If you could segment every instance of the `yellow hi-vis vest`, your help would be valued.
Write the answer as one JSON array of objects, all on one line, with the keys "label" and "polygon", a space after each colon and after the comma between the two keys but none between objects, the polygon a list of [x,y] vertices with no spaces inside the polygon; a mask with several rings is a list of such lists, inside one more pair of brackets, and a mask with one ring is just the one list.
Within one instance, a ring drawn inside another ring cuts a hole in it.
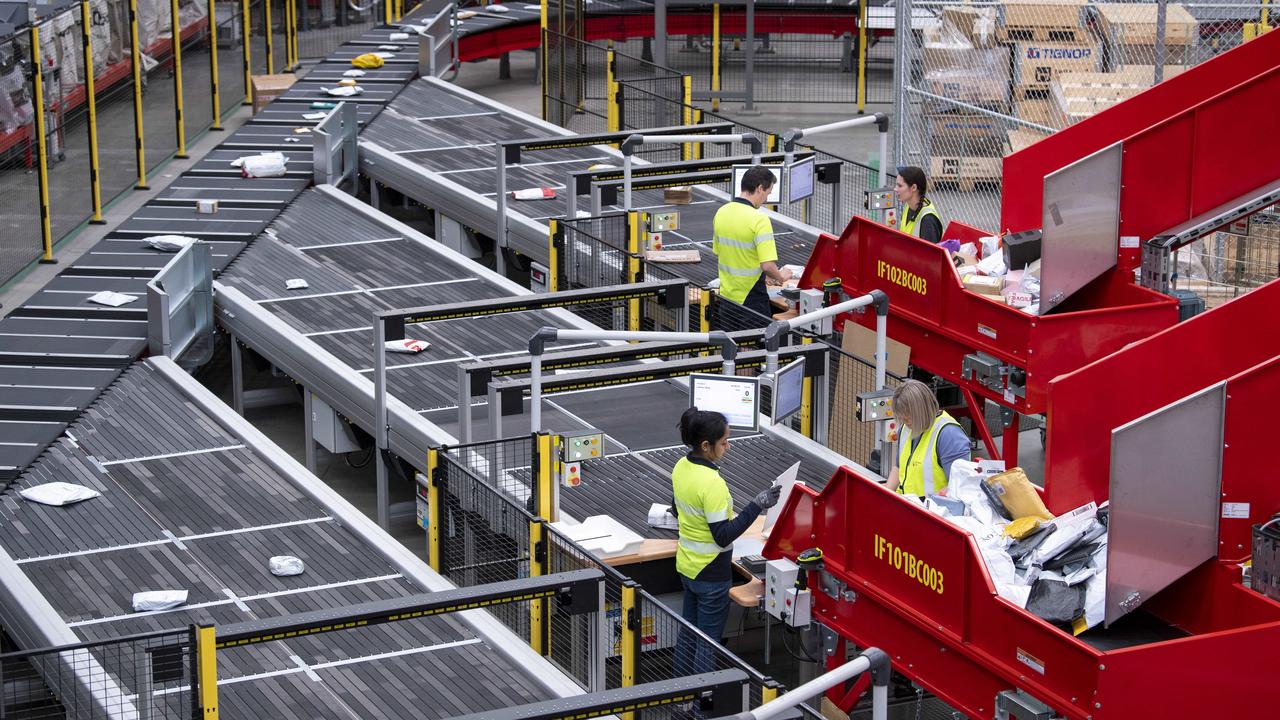
[{"label": "yellow hi-vis vest", "polygon": [[713,226],[713,250],[718,258],[718,272],[721,296],[739,304],[743,302],[762,274],[760,263],[778,260],[772,225],[766,214],[747,203],[735,200],[722,206],[715,215]]},{"label": "yellow hi-vis vest", "polygon": [[897,489],[899,493],[920,497],[934,493],[947,486],[948,479],[937,457],[937,441],[942,428],[948,425],[958,425],[957,421],[946,412],[942,412],[935,420],[925,435],[915,447],[913,452],[910,427],[903,425],[899,434],[899,452],[898,469],[900,482]]},{"label": "yellow hi-vis vest", "polygon": [[692,462],[686,456],[677,462],[672,471],[673,494],[678,514],[679,536],[676,555],[676,569],[680,575],[693,579],[725,549],[715,543],[708,523],[727,521],[733,517],[733,504],[727,485],[717,470]]},{"label": "yellow hi-vis vest", "polygon": [[909,208],[904,206],[899,216],[898,229],[903,233],[919,237],[918,228],[922,219],[926,216],[931,215],[939,220],[941,225],[941,218],[932,202],[926,198],[923,201],[921,207],[913,220],[908,221],[907,217]]}]

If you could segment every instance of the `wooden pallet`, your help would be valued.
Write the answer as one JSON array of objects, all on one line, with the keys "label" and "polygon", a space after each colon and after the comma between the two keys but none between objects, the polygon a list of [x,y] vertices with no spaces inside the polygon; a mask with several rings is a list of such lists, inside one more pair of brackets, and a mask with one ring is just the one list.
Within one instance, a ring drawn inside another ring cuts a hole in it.
[{"label": "wooden pallet", "polygon": [[1005,44],[1020,42],[1051,42],[1082,43],[1090,40],[1087,29],[1079,26],[1050,27],[1046,26],[998,26],[996,30],[996,38],[998,42]]}]

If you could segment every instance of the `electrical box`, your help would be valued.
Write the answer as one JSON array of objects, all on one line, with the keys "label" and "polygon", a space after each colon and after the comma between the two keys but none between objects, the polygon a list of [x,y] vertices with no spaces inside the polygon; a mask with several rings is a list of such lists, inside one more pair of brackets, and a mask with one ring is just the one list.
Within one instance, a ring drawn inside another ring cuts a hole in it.
[{"label": "electrical box", "polygon": [[784,614],[791,615],[787,603],[788,592],[794,592],[799,570],[798,566],[790,560],[784,558],[767,562],[765,566],[765,611],[774,618],[781,620]]},{"label": "electrical box", "polygon": [[784,593],[783,610],[783,620],[786,625],[800,628],[807,627],[811,621],[812,599],[811,591],[807,589],[803,590],[793,588]]},{"label": "electrical box", "polygon": [[678,230],[680,226],[679,219],[679,212],[673,211],[660,213],[653,213],[649,215],[648,227],[648,231],[652,233],[664,232]]},{"label": "electrical box", "polygon": [[415,491],[415,509],[416,521],[419,527],[425,530],[428,529],[430,514],[430,502],[429,487],[430,481],[427,476],[421,473],[415,473],[415,478],[416,484]]},{"label": "electrical box", "polygon": [[888,388],[882,390],[866,392],[857,395],[856,410],[857,419],[862,422],[873,422],[894,419],[893,404],[893,389]]},{"label": "electrical box", "polygon": [[885,186],[866,191],[866,199],[867,209],[872,210],[886,210],[894,207],[896,198],[892,187]]},{"label": "electrical box", "polygon": [[[799,314],[804,315],[822,309],[824,301],[824,294],[821,290],[811,289],[802,289],[799,295]],[[800,329],[808,330],[821,335],[829,335],[833,328],[832,318],[825,318]]]},{"label": "electrical box", "polygon": [[550,291],[550,271],[548,267],[542,264],[535,262],[530,262],[530,289],[536,293],[545,293]]},{"label": "electrical box", "polygon": [[317,396],[312,394],[312,425],[313,439],[331,453],[345,453],[359,450],[360,446],[350,426],[328,405]]},{"label": "electrical box", "polygon": [[561,435],[560,453],[561,457],[561,482],[567,487],[576,487],[582,483],[582,463],[587,460],[603,458],[605,454],[604,433],[594,430]]}]

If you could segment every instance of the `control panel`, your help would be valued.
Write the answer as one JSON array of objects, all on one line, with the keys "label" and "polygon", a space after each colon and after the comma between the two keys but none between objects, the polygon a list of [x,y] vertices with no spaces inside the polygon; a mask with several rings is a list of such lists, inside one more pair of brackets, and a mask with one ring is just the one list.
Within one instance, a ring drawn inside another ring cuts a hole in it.
[{"label": "control panel", "polygon": [[561,479],[563,484],[570,487],[576,487],[582,483],[582,467],[584,461],[601,458],[605,456],[604,433],[595,430],[562,435],[560,447],[562,475]]},{"label": "control panel", "polygon": [[680,226],[679,219],[679,212],[672,211],[660,213],[652,213],[647,216],[645,239],[645,251],[661,250],[663,246],[663,236],[665,232],[678,230]]},{"label": "control panel", "polygon": [[896,198],[893,188],[889,186],[866,190],[866,207],[870,210],[886,210],[894,207]]},{"label": "control panel", "polygon": [[859,394],[856,399],[856,415],[858,420],[862,422],[874,422],[894,419],[893,402],[894,389],[890,388],[880,390],[867,392]]},{"label": "control panel", "polygon": [[792,561],[784,558],[768,561],[765,565],[765,609],[768,614],[776,619],[782,620],[784,613],[788,614],[786,600],[789,592],[794,591],[800,568]]}]

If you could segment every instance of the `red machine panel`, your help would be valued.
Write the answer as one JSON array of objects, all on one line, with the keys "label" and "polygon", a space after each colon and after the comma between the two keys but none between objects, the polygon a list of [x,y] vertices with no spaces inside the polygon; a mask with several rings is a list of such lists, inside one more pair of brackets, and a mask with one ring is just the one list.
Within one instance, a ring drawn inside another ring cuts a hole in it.
[{"label": "red machine panel", "polygon": [[[848,468],[841,468],[821,493],[801,487],[792,493],[764,549],[766,558],[795,557],[810,546],[824,549],[825,569],[857,594],[853,599],[814,592],[814,617],[859,645],[880,647],[890,654],[895,668],[972,717],[991,717],[995,694],[1015,687],[1027,691],[1066,717],[1078,719],[1251,716],[1260,707],[1274,707],[1280,700],[1280,687],[1273,681],[1274,643],[1280,640],[1280,605],[1244,588],[1216,563],[1208,563],[1147,603],[1166,622],[1189,633],[1186,637],[1103,651],[1030,614],[997,595],[972,538],[956,526]],[[1196,609],[1217,604],[1230,611],[1205,613]],[[809,587],[821,587],[815,577]]]},{"label": "red machine panel", "polygon": [[[879,288],[890,296],[889,336],[912,347],[912,363],[1025,414],[1045,411],[1045,392],[1048,381],[1177,322],[1176,303],[1168,297],[1131,284],[1128,275],[1117,271],[1100,278],[1055,312],[1041,317],[1031,316],[992,297],[965,290],[946,249],[861,217],[854,217],[839,238],[821,235],[799,284],[814,289],[833,276],[841,278],[845,291],[853,297]],[[963,355],[979,350],[1027,371],[1026,397],[1016,397],[961,377]],[[943,236],[975,239],[981,231],[953,222]],[[875,320],[868,314],[858,319],[871,327]]]}]

